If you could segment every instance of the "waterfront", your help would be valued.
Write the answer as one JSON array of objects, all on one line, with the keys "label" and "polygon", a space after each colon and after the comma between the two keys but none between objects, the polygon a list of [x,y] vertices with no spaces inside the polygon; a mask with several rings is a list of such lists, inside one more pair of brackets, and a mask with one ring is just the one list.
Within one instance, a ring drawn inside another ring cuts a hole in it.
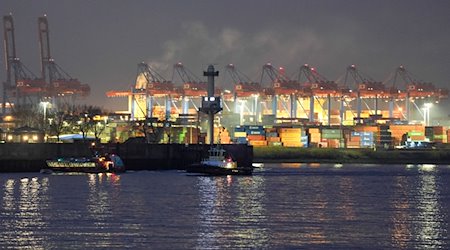
[{"label": "waterfront", "polygon": [[450,214],[450,167],[446,165],[394,165],[354,164],[266,164],[261,168],[256,169],[253,176],[225,176],[221,177],[189,176],[179,171],[140,171],[121,174],[42,175],[38,173],[0,173],[0,248],[26,248],[40,249],[89,248],[177,249],[270,248],[274,249],[295,248],[372,248],[376,249],[397,248],[403,249],[422,248],[450,248],[449,226]]}]

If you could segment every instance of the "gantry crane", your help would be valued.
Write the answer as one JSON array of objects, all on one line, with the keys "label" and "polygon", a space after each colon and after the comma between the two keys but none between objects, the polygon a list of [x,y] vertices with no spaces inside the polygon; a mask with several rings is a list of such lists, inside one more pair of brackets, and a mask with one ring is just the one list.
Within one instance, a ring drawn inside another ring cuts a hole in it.
[{"label": "gantry crane", "polygon": [[131,109],[132,119],[138,119],[136,107],[143,111],[144,106],[146,111],[141,116],[141,118],[148,117],[152,117],[156,116],[162,118],[161,112],[155,112],[154,108],[155,106],[155,102],[159,102],[157,98],[163,98],[165,110],[163,119],[168,120],[172,112],[172,104],[173,98],[179,97],[179,92],[172,82],[165,79],[146,63],[143,62],[138,64],[138,68],[135,85],[133,89],[133,103],[138,106]]},{"label": "gantry crane", "polygon": [[233,81],[235,96],[239,98],[245,98],[250,97],[256,95],[260,95],[260,96],[264,95],[264,90],[262,87],[260,83],[250,80],[250,78],[237,69],[234,64],[228,64],[225,68],[225,74],[226,74],[230,76],[232,81]]},{"label": "gantry crane", "polygon": [[189,97],[193,97],[206,96],[207,94],[207,83],[203,82],[180,62],[174,64],[173,68],[172,81],[175,81],[177,74],[182,81],[183,88],[182,92],[184,96]]},{"label": "gantry crane", "polygon": [[[173,65],[172,81],[176,83],[176,79],[180,79],[182,82],[182,90],[180,91],[182,104],[182,114],[189,114],[189,104],[192,103],[195,110],[198,110],[198,106],[200,103],[202,97],[207,96],[207,83],[201,80],[193,73],[183,65],[183,63],[179,62]],[[215,95],[220,95],[221,93],[220,89],[215,88]]]},{"label": "gantry crane", "polygon": [[45,80],[38,78],[21,62],[16,53],[15,32],[13,18],[11,14],[10,14],[3,17],[4,37],[4,48],[6,71],[7,80],[3,84],[3,94],[2,113],[5,114],[7,105],[11,105],[13,101],[17,104],[24,104],[28,102],[34,104],[39,101],[42,97],[46,95],[46,85]]},{"label": "gantry crane", "polygon": [[385,82],[392,82],[391,92],[395,100],[405,101],[405,114],[404,116],[408,122],[411,117],[411,103],[415,106],[421,114],[421,108],[417,104],[415,100],[421,100],[425,103],[430,102],[438,102],[442,99],[448,98],[448,90],[444,88],[436,88],[432,83],[420,81],[410,72],[402,65],[397,67],[395,71]]},{"label": "gantry crane", "polygon": [[56,101],[63,100],[63,98],[68,96],[72,98],[72,99],[77,96],[87,96],[90,92],[90,88],[88,84],[83,84],[77,79],[72,77],[59,66],[51,56],[50,46],[49,29],[48,21],[46,15],[38,18],[39,43],[40,45],[41,69],[41,78],[47,82],[47,95]]},{"label": "gantry crane", "polygon": [[381,82],[375,81],[369,76],[363,73],[356,68],[356,65],[352,64],[353,65],[348,66],[346,71],[344,83],[345,86],[349,86],[356,89],[356,93],[354,93],[357,103],[357,107],[356,122],[360,124],[361,120],[362,104],[365,99],[374,99],[374,114],[378,116],[378,102],[380,98],[390,98],[393,94],[390,90],[386,88],[385,84]]},{"label": "gantry crane", "polygon": [[[308,64],[305,64],[300,67],[297,79],[301,86],[303,91],[303,96],[309,97],[309,118],[308,116],[310,122],[315,122],[314,112],[315,106],[315,100],[321,106],[323,110],[327,110],[327,124],[330,125],[331,121],[331,109],[332,97],[342,97],[338,86],[336,82],[329,80],[319,73],[316,68],[312,67]],[[320,99],[326,98],[327,104],[327,108],[325,109]]]},{"label": "gantry crane", "polygon": [[[268,77],[270,81],[270,86],[265,90],[265,94],[272,97],[272,113],[276,118],[277,116],[279,104],[287,111],[290,118],[297,118],[297,96],[302,90],[300,84],[297,82],[289,79],[285,74],[285,70],[282,66],[277,69],[270,63],[265,63],[267,64],[263,65],[261,77],[261,84],[263,85],[265,77]],[[287,103],[289,103],[289,109]]]},{"label": "gantry crane", "polygon": [[[255,120],[259,120],[259,114],[257,113],[261,111],[259,101],[265,99],[265,90],[260,83],[252,81],[249,77],[237,69],[234,64],[229,64],[225,66],[225,76],[229,76],[231,81],[231,85],[234,86],[233,93],[225,91],[223,94],[224,100],[230,100],[234,105],[234,113],[242,113],[246,110],[251,113]],[[225,103],[224,104],[228,107]]]}]

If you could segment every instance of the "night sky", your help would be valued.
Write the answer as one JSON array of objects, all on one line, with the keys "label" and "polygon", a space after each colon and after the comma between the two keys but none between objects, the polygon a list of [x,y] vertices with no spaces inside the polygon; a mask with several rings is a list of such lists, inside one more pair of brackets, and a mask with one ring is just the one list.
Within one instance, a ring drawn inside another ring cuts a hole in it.
[{"label": "night sky", "polygon": [[[330,80],[335,80],[344,74],[348,65],[355,64],[364,73],[379,81],[384,81],[399,65],[403,65],[420,80],[431,82],[440,87],[450,87],[450,1],[444,0],[421,1],[409,0],[394,1],[390,0],[316,0],[312,1],[290,0],[275,1],[265,0],[190,1],[102,0],[89,1],[33,0],[0,0],[1,15],[5,15],[11,12],[15,21],[16,49],[21,61],[37,75],[40,67],[37,22],[37,17],[47,14],[49,23],[51,52],[56,62],[72,76],[91,86],[91,95],[86,99],[86,103],[112,109],[126,109],[126,98],[109,99],[104,95],[107,90],[126,90],[133,85],[136,77],[137,63],[144,61],[153,66],[161,75],[170,80],[172,76],[172,64],[181,62],[199,77],[209,64],[214,64],[221,72],[226,64],[232,63],[253,80],[259,81],[263,64],[270,62],[275,66],[285,66],[288,77],[296,75],[301,64],[307,63],[316,67],[319,72]],[[4,81],[6,77],[2,51],[0,80]],[[442,112],[449,113],[447,104],[442,104]],[[3,29],[0,37],[3,42]]]}]

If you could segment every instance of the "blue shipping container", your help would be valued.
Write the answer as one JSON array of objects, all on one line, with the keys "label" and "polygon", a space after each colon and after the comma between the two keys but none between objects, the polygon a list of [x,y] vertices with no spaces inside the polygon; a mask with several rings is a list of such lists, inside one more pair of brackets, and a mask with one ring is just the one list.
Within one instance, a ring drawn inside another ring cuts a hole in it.
[{"label": "blue shipping container", "polygon": [[370,147],[374,146],[374,143],[372,142],[361,142],[361,146],[366,147]]},{"label": "blue shipping container", "polygon": [[237,132],[245,132],[245,128],[242,126],[238,126],[234,128],[234,131]]},{"label": "blue shipping container", "polygon": [[236,137],[235,140],[237,144],[247,144],[247,138],[245,137]]},{"label": "blue shipping container", "polygon": [[351,134],[352,137],[359,137],[361,135],[360,132],[354,131],[352,131]]},{"label": "blue shipping container", "polygon": [[246,127],[248,128],[246,129],[253,130],[264,130],[263,126],[260,126],[250,125]]},{"label": "blue shipping container", "polygon": [[265,133],[264,131],[256,130],[248,130],[247,133],[249,135],[264,135]]}]

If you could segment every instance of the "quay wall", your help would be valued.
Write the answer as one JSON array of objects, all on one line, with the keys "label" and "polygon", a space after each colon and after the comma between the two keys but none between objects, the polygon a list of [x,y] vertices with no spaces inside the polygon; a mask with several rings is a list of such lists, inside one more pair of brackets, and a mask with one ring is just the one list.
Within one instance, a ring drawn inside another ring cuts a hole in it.
[{"label": "quay wall", "polygon": [[[200,161],[203,157],[207,156],[207,152],[210,146],[203,144],[157,144],[135,143],[113,144],[102,144],[94,149],[87,143],[74,143],[70,144],[52,143],[35,143],[31,144],[23,143],[5,143],[0,145],[0,172],[35,172],[45,167],[45,160],[61,157],[88,157],[93,155],[94,151],[116,153],[122,158],[128,170],[162,170],[177,169],[182,170],[189,164]],[[240,166],[251,167],[253,160],[253,147],[245,145],[238,145],[224,144],[223,146],[238,162]]]}]

